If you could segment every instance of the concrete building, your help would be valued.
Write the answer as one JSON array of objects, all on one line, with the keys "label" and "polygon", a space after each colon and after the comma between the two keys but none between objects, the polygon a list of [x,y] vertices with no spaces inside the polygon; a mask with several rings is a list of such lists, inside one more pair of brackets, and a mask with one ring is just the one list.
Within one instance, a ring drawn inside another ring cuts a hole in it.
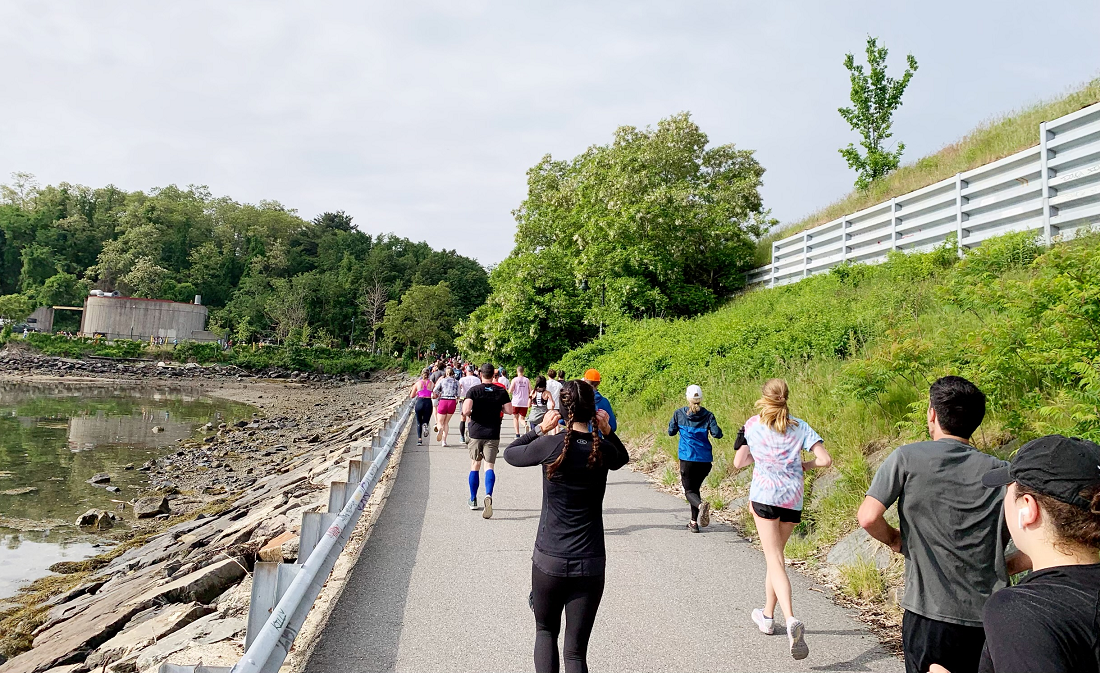
[{"label": "concrete building", "polygon": [[199,303],[182,303],[165,300],[91,295],[85,300],[80,333],[84,336],[100,336],[110,339],[128,339],[146,341],[153,337],[165,339],[169,343],[176,341],[217,341],[217,336],[204,330],[208,309]]},{"label": "concrete building", "polygon": [[51,334],[53,330],[54,314],[54,307],[39,307],[25,321],[30,331]]}]

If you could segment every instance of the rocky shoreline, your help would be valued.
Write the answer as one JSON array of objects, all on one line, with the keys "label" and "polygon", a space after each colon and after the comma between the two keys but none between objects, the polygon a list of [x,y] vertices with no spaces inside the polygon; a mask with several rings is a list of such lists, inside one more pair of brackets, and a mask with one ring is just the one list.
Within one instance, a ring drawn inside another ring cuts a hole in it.
[{"label": "rocky shoreline", "polygon": [[164,660],[232,664],[241,654],[251,583],[250,571],[257,559],[294,561],[302,512],[321,510],[327,503],[327,485],[346,465],[354,441],[370,436],[404,396],[405,378],[401,373],[376,374],[370,382],[351,383],[340,378],[286,374],[287,380],[268,380],[220,366],[159,366],[155,363],[124,363],[73,361],[5,350],[0,356],[0,378],[103,382],[105,378],[140,386],[152,377],[179,378],[184,389],[252,404],[258,409],[250,421],[206,427],[193,439],[182,442],[177,451],[139,467],[150,475],[146,506],[169,510],[153,512],[150,518],[135,518],[137,497],[121,512],[111,512],[130,526],[117,547],[100,557],[54,569],[66,572],[39,581],[0,616],[0,647],[15,656],[0,661],[0,673],[79,673],[92,670],[133,673],[154,671]]}]

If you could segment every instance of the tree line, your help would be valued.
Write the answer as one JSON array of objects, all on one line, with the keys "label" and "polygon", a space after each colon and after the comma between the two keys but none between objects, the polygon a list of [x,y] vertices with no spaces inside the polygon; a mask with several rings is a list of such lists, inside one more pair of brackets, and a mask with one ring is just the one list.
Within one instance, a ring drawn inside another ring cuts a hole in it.
[{"label": "tree line", "polygon": [[[453,325],[483,303],[489,292],[488,273],[476,260],[391,234],[372,236],[354,227],[350,216],[341,211],[327,212],[309,221],[275,200],[250,204],[212,195],[206,186],[168,187],[128,192],[113,186],[93,188],[65,183],[40,188],[29,174],[13,174],[11,184],[0,187],[0,318],[18,322],[38,306],[80,306],[91,288],[120,292],[124,295],[189,302],[198,294],[210,309],[209,330],[241,343],[267,339],[281,343],[334,346],[367,345],[413,351],[450,346]],[[407,317],[421,309],[426,310],[433,324]],[[61,322],[57,329],[76,329]]]}]

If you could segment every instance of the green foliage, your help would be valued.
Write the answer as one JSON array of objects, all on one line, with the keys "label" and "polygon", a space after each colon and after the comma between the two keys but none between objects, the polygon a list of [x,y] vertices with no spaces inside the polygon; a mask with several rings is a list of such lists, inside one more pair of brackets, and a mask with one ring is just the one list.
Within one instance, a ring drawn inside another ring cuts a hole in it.
[{"label": "green foliage", "polygon": [[855,56],[850,53],[845,56],[844,65],[850,74],[852,107],[839,108],[838,112],[850,126],[862,136],[863,155],[852,143],[839,151],[851,168],[857,171],[856,188],[863,191],[874,181],[885,176],[897,168],[905,146],[900,142],[894,151],[886,150],[883,143],[891,137],[892,115],[900,105],[902,96],[919,65],[911,54],[906,57],[908,67],[901,78],[896,80],[886,75],[887,47],[878,45],[877,39],[868,35],[866,46],[867,62],[870,72],[866,73],[863,65],[855,63]]},{"label": "green foliage", "polygon": [[448,283],[442,282],[434,286],[414,285],[402,296],[400,302],[391,301],[386,310],[382,328],[387,341],[405,351],[414,351],[419,354],[432,349],[441,352],[450,349],[456,310],[454,298]]},{"label": "green foliage", "polygon": [[0,296],[0,318],[7,322],[19,322],[25,320],[34,310],[34,304],[33,300],[22,294],[12,294]]},{"label": "green foliage", "polygon": [[[1100,439],[1100,233],[1084,233],[1044,251],[1029,234],[1012,234],[989,240],[957,259],[953,241],[929,253],[892,256],[880,266],[846,265],[788,286],[749,292],[711,313],[692,319],[644,319],[620,327],[568,353],[555,366],[575,374],[593,366],[602,372],[601,390],[614,404],[623,435],[645,445],[657,440],[646,460],[673,465],[675,442],[662,436],[669,416],[682,402],[687,384],[703,385],[705,406],[715,413],[728,438],[716,442],[716,464],[731,461],[734,430],[751,415],[763,381],[775,375],[789,380],[793,412],[819,430],[834,457],[833,474],[810,487],[804,518],[805,545],[828,546],[855,527],[855,512],[867,491],[873,471],[888,447],[925,437],[928,386],[946,373],[965,376],[979,385],[989,396],[990,412],[975,438],[978,447],[994,452],[1010,440],[1055,432]],[[732,497],[745,494],[747,477],[726,467],[709,486]]]},{"label": "green foliage", "polygon": [[27,335],[26,342],[44,354],[54,356],[72,358],[79,358],[85,355],[94,355],[106,357],[135,358],[142,356],[146,346],[143,342],[119,339],[109,343],[101,339],[83,338],[72,338],[32,332]]},{"label": "green foliage", "polygon": [[492,296],[463,324],[460,344],[465,350],[507,363],[525,362],[538,368],[625,318],[694,315],[710,309],[743,285],[743,271],[753,264],[753,238],[771,225],[758,193],[764,171],[751,152],[726,145],[707,148],[708,138],[685,112],[661,121],[655,128],[620,127],[611,144],[594,146],[568,162],[547,156],[528,171],[528,196],[514,213],[518,225],[514,251],[491,274]]},{"label": "green foliage", "polygon": [[878,568],[873,561],[860,558],[851,564],[840,566],[841,583],[839,588],[850,597],[863,600],[874,601],[881,600],[884,596],[887,588],[883,574]]},{"label": "green foliage", "polygon": [[[275,201],[250,205],[212,196],[207,188],[170,186],[145,192],[124,192],[112,186],[96,189],[65,183],[40,188],[29,174],[14,174],[11,186],[0,187],[0,296],[24,296],[36,305],[80,305],[91,286],[135,296],[191,302],[197,293],[211,309],[211,323],[247,342],[257,337],[284,340],[292,330],[300,335],[309,329],[309,343],[319,340],[328,345],[348,342],[364,288],[380,286],[387,301],[399,297],[414,285],[450,284],[459,318],[483,303],[489,292],[488,273],[475,260],[391,235],[373,237],[353,227],[351,217],[340,211],[325,213],[309,222]],[[359,319],[353,326],[369,339],[373,324]]]}]

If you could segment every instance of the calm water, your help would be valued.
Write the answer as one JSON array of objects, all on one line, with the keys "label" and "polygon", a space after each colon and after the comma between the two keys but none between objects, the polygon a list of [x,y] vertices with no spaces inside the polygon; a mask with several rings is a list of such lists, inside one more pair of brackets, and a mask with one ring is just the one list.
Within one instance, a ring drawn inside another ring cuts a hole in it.
[{"label": "calm water", "polygon": [[[147,485],[147,473],[123,468],[130,463],[139,468],[145,461],[174,451],[178,440],[190,437],[200,425],[250,417],[253,409],[247,405],[154,387],[124,387],[113,385],[53,383],[20,384],[0,382],[0,599],[12,595],[19,584],[46,574],[46,567],[60,560],[77,560],[99,552],[102,541],[73,525],[76,518],[88,509],[118,509],[117,500],[131,500]],[[118,495],[85,482],[100,471],[111,474],[111,485],[122,488]],[[164,432],[152,432],[158,425]]]}]

